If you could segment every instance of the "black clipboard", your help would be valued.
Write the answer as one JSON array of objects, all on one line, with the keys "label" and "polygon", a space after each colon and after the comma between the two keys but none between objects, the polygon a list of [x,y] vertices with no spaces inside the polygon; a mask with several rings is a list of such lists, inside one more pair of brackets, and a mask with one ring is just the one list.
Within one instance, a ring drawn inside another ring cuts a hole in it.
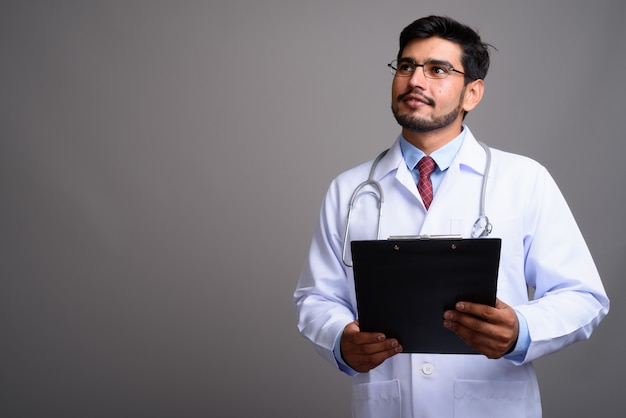
[{"label": "black clipboard", "polygon": [[389,337],[398,339],[405,353],[478,354],[453,332],[443,326],[443,311],[454,308],[455,303],[462,300],[495,306],[498,273],[501,245],[501,238],[478,238],[474,239],[448,238],[412,238],[383,240],[351,241],[351,247],[360,331],[381,332]]}]

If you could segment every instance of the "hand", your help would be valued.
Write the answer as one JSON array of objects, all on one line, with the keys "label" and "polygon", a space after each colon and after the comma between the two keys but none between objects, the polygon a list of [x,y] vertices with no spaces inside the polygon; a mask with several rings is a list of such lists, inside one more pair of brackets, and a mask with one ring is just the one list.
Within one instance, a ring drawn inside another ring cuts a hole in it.
[{"label": "hand", "polygon": [[357,320],[348,324],[344,329],[343,333],[340,340],[340,347],[343,360],[353,369],[359,372],[367,372],[381,364],[388,358],[402,352],[402,348],[396,339],[387,339],[383,333],[361,332]]},{"label": "hand", "polygon": [[444,326],[452,330],[469,345],[489,358],[494,359],[500,358],[509,352],[516,344],[519,332],[519,325],[516,312],[509,306],[497,298],[495,307],[467,302],[458,302],[455,307],[457,309],[444,312]]}]

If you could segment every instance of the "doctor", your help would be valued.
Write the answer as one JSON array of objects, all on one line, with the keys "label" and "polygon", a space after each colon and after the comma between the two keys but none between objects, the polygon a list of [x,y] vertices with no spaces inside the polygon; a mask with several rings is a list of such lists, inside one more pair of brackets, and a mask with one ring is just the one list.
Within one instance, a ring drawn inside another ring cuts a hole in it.
[{"label": "doctor", "polygon": [[[342,246],[350,197],[354,189],[367,178],[373,162],[364,163],[338,176],[329,187],[294,296],[300,333],[312,342],[317,352],[339,370],[353,377],[352,408],[354,417],[400,418],[419,417],[541,417],[540,391],[531,361],[588,338],[609,310],[609,302],[589,250],[560,191],[546,169],[531,159],[493,149],[490,172],[485,173],[486,153],[463,122],[465,115],[481,102],[489,60],[488,47],[472,29],[446,17],[431,16],[414,21],[401,32],[398,59],[389,64],[393,74],[391,110],[403,130],[379,163],[372,174],[384,191],[384,210],[380,223],[380,239],[393,235],[458,234],[468,238],[479,212],[483,176],[488,175],[484,206],[494,229],[490,236],[502,239],[496,307],[459,302],[455,310],[443,312],[441,324],[481,353],[476,355],[404,354],[398,341],[380,333],[359,331],[352,269],[343,263]],[[375,239],[378,211],[372,186],[360,193],[354,205],[347,240]],[[421,180],[417,162],[429,155],[435,162],[434,172]],[[428,191],[420,192],[424,187],[433,189],[432,203]],[[352,259],[348,247],[346,259]]]}]

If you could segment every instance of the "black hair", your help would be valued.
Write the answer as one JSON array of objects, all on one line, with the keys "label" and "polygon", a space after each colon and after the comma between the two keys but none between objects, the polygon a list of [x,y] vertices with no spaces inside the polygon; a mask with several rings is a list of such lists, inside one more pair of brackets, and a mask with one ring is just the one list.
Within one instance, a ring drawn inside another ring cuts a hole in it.
[{"label": "black hair", "polygon": [[399,40],[400,46],[398,54],[398,60],[401,56],[402,52],[408,43],[416,39],[424,39],[432,37],[438,37],[448,40],[457,44],[461,47],[462,51],[461,61],[464,69],[466,83],[473,80],[482,79],[486,78],[490,63],[490,56],[489,47],[494,47],[482,41],[479,35],[475,30],[448,17],[442,16],[429,16],[418,19],[403,29]]}]

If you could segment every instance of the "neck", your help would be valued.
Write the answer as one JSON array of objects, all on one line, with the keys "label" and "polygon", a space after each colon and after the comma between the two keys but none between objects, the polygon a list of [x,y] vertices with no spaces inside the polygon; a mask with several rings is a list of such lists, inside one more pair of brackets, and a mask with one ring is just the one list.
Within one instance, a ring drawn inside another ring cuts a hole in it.
[{"label": "neck", "polygon": [[423,152],[428,155],[450,142],[460,134],[462,130],[462,123],[457,124],[452,124],[446,127],[427,132],[414,132],[403,128],[402,133],[405,139]]}]

